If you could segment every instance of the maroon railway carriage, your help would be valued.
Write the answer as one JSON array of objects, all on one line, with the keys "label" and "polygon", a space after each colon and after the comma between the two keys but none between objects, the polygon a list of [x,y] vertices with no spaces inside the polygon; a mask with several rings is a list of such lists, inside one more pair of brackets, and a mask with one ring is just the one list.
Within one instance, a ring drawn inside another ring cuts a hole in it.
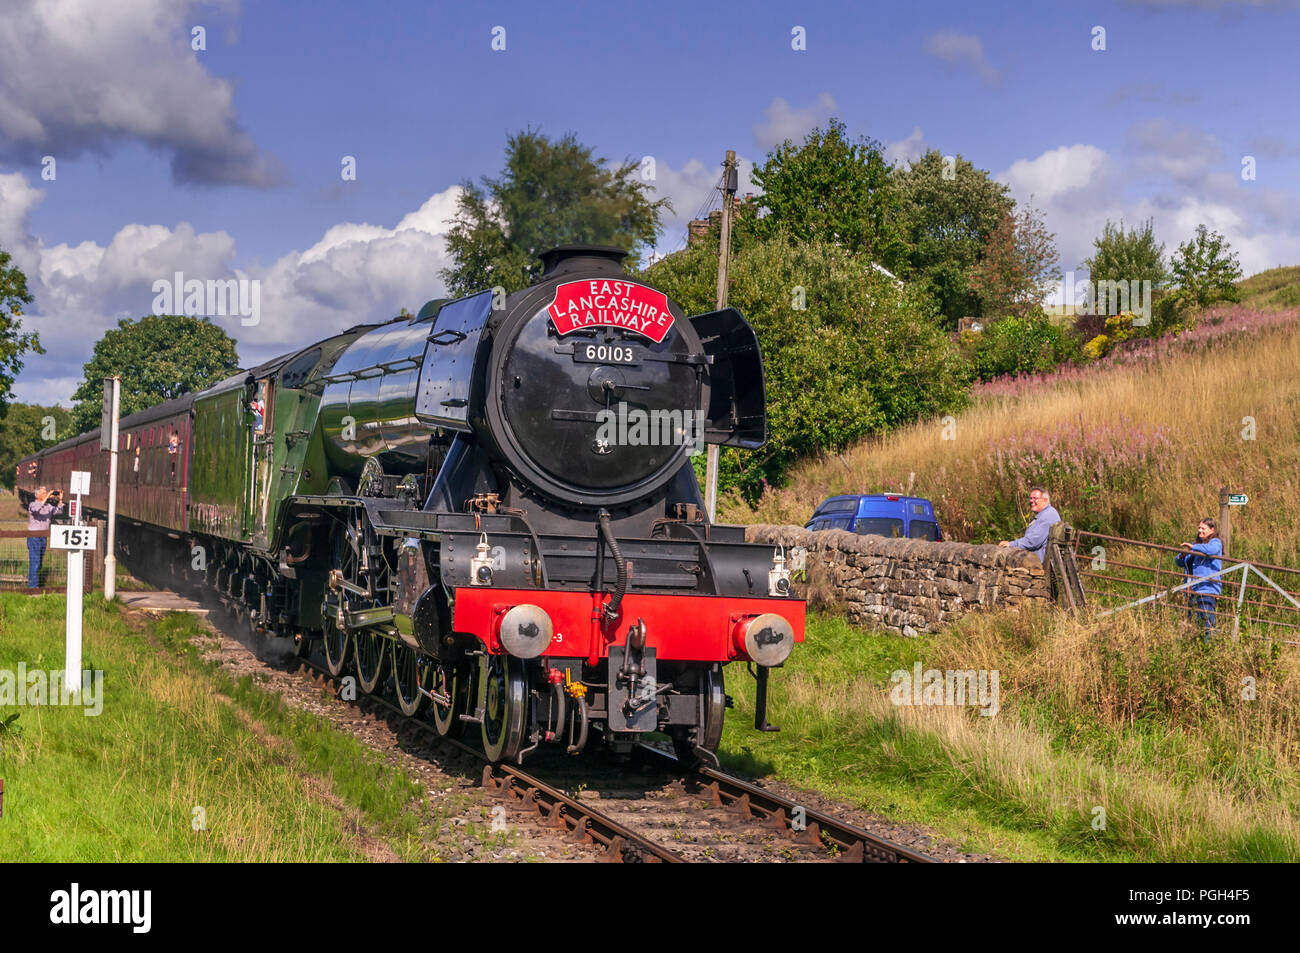
[{"label": "maroon railway carriage", "polygon": [[[179,532],[187,530],[186,516],[192,396],[188,395],[123,418],[119,426],[118,481],[117,510],[119,517],[133,523]],[[27,506],[40,486],[64,490],[65,501],[71,499],[67,492],[73,470],[90,472],[90,496],[83,496],[83,505],[89,510],[107,512],[109,453],[100,449],[99,429],[58,443],[17,466],[17,487],[21,505]]]}]

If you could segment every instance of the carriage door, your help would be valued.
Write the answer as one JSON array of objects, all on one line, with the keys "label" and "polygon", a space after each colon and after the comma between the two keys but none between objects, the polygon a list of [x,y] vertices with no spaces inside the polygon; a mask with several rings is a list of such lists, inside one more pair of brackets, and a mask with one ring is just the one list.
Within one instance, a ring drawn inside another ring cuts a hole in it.
[{"label": "carriage door", "polygon": [[256,402],[252,417],[252,442],[253,457],[250,471],[251,493],[249,512],[252,516],[252,536],[257,537],[265,535],[272,474],[274,439],[273,429],[274,413],[274,391],[272,379],[267,378],[256,381],[255,398]]}]

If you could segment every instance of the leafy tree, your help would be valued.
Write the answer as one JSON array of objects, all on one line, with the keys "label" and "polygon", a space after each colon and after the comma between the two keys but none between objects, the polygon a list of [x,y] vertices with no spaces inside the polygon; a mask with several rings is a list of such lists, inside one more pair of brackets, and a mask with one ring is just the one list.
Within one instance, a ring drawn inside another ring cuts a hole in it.
[{"label": "leafy tree", "polygon": [[0,249],[0,419],[4,419],[12,394],[12,384],[24,366],[21,356],[28,351],[45,354],[36,333],[22,333],[20,319],[24,305],[32,303],[34,299],[27,289],[26,277],[17,266],[10,267],[11,255]]},{"label": "leafy tree", "polygon": [[971,269],[981,260],[990,237],[1014,205],[1006,186],[992,179],[988,171],[978,169],[959,154],[949,159],[933,148],[905,169],[898,167],[893,175],[900,198],[903,236],[906,244],[905,278],[924,289],[935,302],[947,328],[956,329],[959,317],[984,315],[978,295],[970,287]]},{"label": "leafy tree", "polygon": [[446,241],[455,264],[441,272],[450,294],[459,296],[499,285],[512,292],[536,282],[542,270],[535,256],[554,246],[581,243],[611,245],[629,249],[634,256],[660,233],[660,212],[672,209],[667,198],[651,201],[647,197],[648,184],[638,178],[639,164],[628,161],[611,169],[570,133],[556,143],[529,129],[507,139],[505,166],[499,178],[483,178],[481,186],[465,181],[454,225]]},{"label": "leafy tree", "polygon": [[19,461],[41,449],[52,445],[75,434],[72,428],[70,412],[62,407],[45,407],[20,403],[16,403],[10,406],[8,415],[0,429],[0,486],[11,490],[15,488],[16,465]]},{"label": "leafy tree", "polygon": [[1047,231],[1041,212],[1027,204],[1016,214],[1005,214],[989,238],[983,257],[971,270],[970,286],[980,297],[985,315],[1001,317],[1007,315],[1022,317],[1041,311],[1041,302],[1046,293],[1061,276],[1053,234]]},{"label": "leafy tree", "polygon": [[788,140],[769,153],[763,165],[754,169],[751,179],[764,190],[757,203],[767,214],[752,220],[760,235],[769,238],[779,232],[796,241],[833,243],[894,271],[901,266],[905,250],[899,225],[899,199],[879,143],[869,138],[849,140],[844,123],[831,119],[826,130],[815,128],[798,147]]},{"label": "leafy tree", "polygon": [[[742,248],[731,262],[729,300],[755,327],[764,356],[770,440],[761,451],[747,452],[723,448],[719,485],[736,486],[753,499],[767,483],[777,482],[799,457],[817,452],[839,450],[869,434],[880,433],[915,419],[957,410],[967,400],[967,368],[937,323],[926,297],[899,287],[873,269],[870,260],[824,240],[796,243],[781,234]],[[690,313],[713,310],[716,276],[716,250],[701,242],[648,268],[644,277],[675,299]]]},{"label": "leafy tree", "polygon": [[1237,257],[1224,237],[1217,232],[1209,231],[1204,224],[1197,226],[1195,236],[1189,241],[1180,245],[1172,260],[1172,272],[1178,286],[1176,296],[1180,304],[1188,308],[1203,308],[1219,301],[1237,301],[1239,293],[1235,282],[1241,279],[1242,273]]},{"label": "leafy tree", "polygon": [[118,374],[122,377],[120,413],[123,417],[190,392],[200,390],[229,376],[239,369],[235,340],[207,319],[181,315],[147,315],[137,320],[123,319],[96,343],[91,360],[84,365],[85,379],[74,395],[73,423],[78,433],[91,430],[100,425],[103,405],[103,379]]},{"label": "leafy tree", "polygon": [[1149,218],[1141,227],[1126,231],[1122,221],[1116,226],[1107,219],[1102,236],[1094,239],[1094,254],[1081,263],[1090,272],[1090,281],[1151,281],[1153,290],[1161,289],[1169,280],[1170,275],[1164,259],[1164,244],[1155,241],[1152,222]]}]

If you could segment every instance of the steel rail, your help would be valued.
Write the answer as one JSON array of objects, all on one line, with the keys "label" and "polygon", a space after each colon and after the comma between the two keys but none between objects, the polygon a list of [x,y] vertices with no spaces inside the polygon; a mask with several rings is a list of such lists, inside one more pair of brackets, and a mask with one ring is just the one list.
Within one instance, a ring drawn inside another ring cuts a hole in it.
[{"label": "steel rail", "polygon": [[[937,859],[901,845],[847,822],[810,808],[747,781],[706,766],[699,766],[694,773],[702,789],[708,793],[714,804],[758,820],[761,825],[792,833],[796,841],[835,847],[838,861],[848,863],[939,863]],[[681,765],[675,756],[659,749],[641,745],[636,750],[641,756]]]},{"label": "steel rail", "polygon": [[[628,828],[513,765],[489,762],[481,751],[456,739],[440,736],[432,725],[407,715],[386,699],[376,694],[361,694],[351,703],[360,707],[361,698],[366,698],[385,709],[402,722],[418,729],[439,744],[453,748],[484,763],[481,779],[484,788],[495,796],[531,806],[542,819],[568,831],[574,843],[591,842],[605,847],[607,859],[614,862],[683,863],[685,858]],[[342,681],[308,659],[298,657],[296,661],[301,669],[309,669],[331,685],[340,686]]]}]

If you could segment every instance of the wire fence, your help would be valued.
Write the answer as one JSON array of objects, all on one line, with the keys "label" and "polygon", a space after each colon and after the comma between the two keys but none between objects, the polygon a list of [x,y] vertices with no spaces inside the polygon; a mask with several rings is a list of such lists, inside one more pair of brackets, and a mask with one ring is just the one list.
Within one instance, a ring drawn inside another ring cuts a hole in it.
[{"label": "wire fence", "polygon": [[[68,584],[66,551],[49,549],[49,531],[0,530],[0,591],[21,591],[33,594],[46,593],[66,593]],[[89,594],[97,574],[98,554],[92,550],[86,552],[83,590]],[[39,551],[28,543],[30,539],[40,540],[44,544]],[[33,568],[36,569],[36,587],[31,586]],[[38,566],[32,566],[39,554]]]},{"label": "wire fence", "polygon": [[[1087,601],[1102,612],[1117,612],[1139,607],[1166,613],[1181,613],[1194,625],[1207,626],[1216,633],[1238,637],[1258,637],[1300,646],[1300,569],[1220,556],[1221,569],[1209,577],[1193,578],[1175,564],[1175,557],[1184,551],[1177,547],[1096,533],[1077,532],[1075,557]],[[1223,591],[1207,604],[1209,594],[1193,590],[1212,580],[1218,580]]]}]

